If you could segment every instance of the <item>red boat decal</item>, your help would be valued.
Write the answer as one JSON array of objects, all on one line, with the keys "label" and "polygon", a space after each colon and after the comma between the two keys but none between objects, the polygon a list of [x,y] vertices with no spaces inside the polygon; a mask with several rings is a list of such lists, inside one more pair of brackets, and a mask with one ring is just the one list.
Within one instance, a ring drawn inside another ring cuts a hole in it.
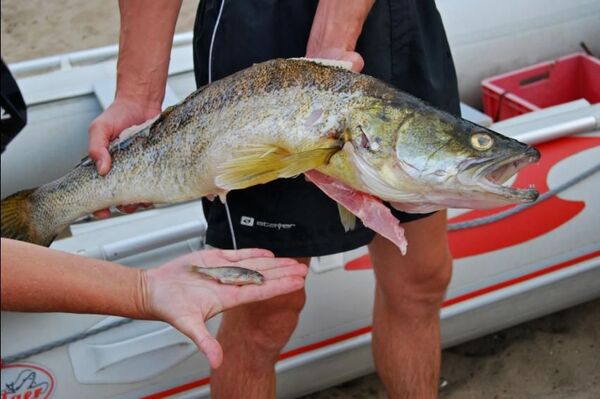
[{"label": "red boat decal", "polygon": [[[596,250],[591,252],[555,265],[550,266],[522,276],[489,286],[469,293],[445,300],[442,305],[442,308],[454,305],[497,290],[555,272],[559,270],[578,265],[580,263],[594,258],[600,256],[600,250]],[[280,354],[279,360],[285,359],[356,337],[368,333],[372,331],[372,326],[366,326],[349,332],[320,341],[296,348],[284,353]],[[143,397],[142,399],[161,399],[206,385],[210,383],[210,377],[205,377],[200,379]]]},{"label": "red boat decal", "polygon": [[[559,227],[573,218],[584,209],[585,205],[583,201],[566,200],[554,196],[542,202],[510,217],[488,224],[466,229],[449,232],[448,237],[450,247],[454,260],[493,251],[519,244],[543,235]],[[542,154],[540,163],[527,167],[517,176],[514,186],[519,187],[526,187],[534,183],[541,194],[550,190],[546,181],[550,170],[559,162],[580,152],[600,145],[600,137],[568,137],[541,144],[538,148]],[[450,219],[449,223],[462,222],[482,217],[490,216],[513,207],[508,206],[489,210],[474,210]],[[372,268],[368,253],[345,264],[345,270],[359,270]]]},{"label": "red boat decal", "polygon": [[[508,218],[474,228],[464,229],[450,232],[448,236],[450,246],[454,259],[458,259],[493,251],[525,242],[543,235],[559,227],[573,218],[584,209],[585,205],[583,201],[566,200],[554,196],[542,202]],[[517,177],[514,186],[519,187],[525,187],[534,184],[541,194],[550,190],[547,184],[548,173],[559,162],[575,154],[600,145],[600,137],[567,137],[538,145],[542,155],[540,163],[525,168]],[[512,207],[512,206],[487,210],[474,210],[449,220],[450,223],[465,221],[492,215]]]},{"label": "red boat decal", "polygon": [[49,370],[38,365],[27,363],[15,364],[2,365],[1,374],[1,386],[0,394],[2,399],[46,399],[51,397],[54,391],[55,385],[55,381],[53,375]]},{"label": "red boat decal", "polygon": [[[585,206],[585,202],[566,200],[555,196],[520,213],[499,221],[473,228],[450,232],[449,237],[450,248],[455,259],[496,250],[531,240],[555,229],[575,217]],[[549,172],[558,162],[587,149],[600,145],[600,137],[568,137],[542,144],[537,147],[542,154],[541,162],[536,165],[529,166],[518,175],[514,185],[518,187],[525,187],[534,183],[541,194],[548,191],[547,178]],[[449,306],[571,266],[600,255],[600,250],[506,281],[489,286],[445,301],[443,307]],[[288,351],[280,355],[280,360],[288,358],[361,335],[371,331],[371,325],[362,328]],[[206,377],[147,396],[142,399],[159,399],[208,385],[210,378]],[[471,211],[449,220],[449,222],[461,222],[495,214],[511,207],[508,206],[484,211]],[[360,270],[373,268],[368,254],[349,261],[345,266],[345,270]]]},{"label": "red boat decal", "polygon": [[173,395],[201,387],[208,384],[210,380],[209,376],[201,379],[195,380],[189,383],[178,386],[146,396],[142,397],[142,399],[160,399],[167,398]]}]

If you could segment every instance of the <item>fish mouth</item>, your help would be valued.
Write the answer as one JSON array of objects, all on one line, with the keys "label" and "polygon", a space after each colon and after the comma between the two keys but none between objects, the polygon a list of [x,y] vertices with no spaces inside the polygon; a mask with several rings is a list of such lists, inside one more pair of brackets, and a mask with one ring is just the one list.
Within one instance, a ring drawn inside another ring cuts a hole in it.
[{"label": "fish mouth", "polygon": [[540,152],[531,146],[525,153],[514,156],[510,156],[502,160],[494,162],[480,169],[477,173],[475,179],[479,185],[487,191],[501,196],[512,201],[519,202],[534,202],[540,195],[533,185],[528,188],[518,188],[502,185],[510,178],[526,166],[539,161],[540,157]]}]

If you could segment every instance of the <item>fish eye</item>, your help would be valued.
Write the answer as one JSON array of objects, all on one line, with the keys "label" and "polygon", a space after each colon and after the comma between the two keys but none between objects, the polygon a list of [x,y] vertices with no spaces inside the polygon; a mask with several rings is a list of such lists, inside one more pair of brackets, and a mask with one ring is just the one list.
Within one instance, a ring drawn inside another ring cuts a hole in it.
[{"label": "fish eye", "polygon": [[493,138],[489,134],[485,133],[476,133],[471,136],[470,141],[473,148],[479,151],[483,151],[487,150],[491,148],[494,142]]}]

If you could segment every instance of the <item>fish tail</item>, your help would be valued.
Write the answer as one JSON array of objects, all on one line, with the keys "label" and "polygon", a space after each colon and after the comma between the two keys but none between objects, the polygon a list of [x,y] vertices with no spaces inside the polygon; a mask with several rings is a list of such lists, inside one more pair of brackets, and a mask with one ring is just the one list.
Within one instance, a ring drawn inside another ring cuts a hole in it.
[{"label": "fish tail", "polygon": [[38,189],[27,189],[11,195],[1,201],[1,237],[19,240],[45,246],[49,246],[55,235],[49,236],[40,233],[39,227],[34,219],[33,211],[35,199],[32,195]]}]

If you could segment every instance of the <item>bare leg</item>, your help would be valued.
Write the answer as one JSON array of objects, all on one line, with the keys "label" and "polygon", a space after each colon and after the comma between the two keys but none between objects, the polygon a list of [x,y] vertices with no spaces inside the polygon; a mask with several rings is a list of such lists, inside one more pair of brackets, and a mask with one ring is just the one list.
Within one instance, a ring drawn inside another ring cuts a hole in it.
[{"label": "bare leg", "polygon": [[378,235],[369,246],[377,280],[375,298],[373,329],[373,350],[377,370],[390,398],[437,398],[440,363],[440,343],[439,314],[441,303],[451,276],[451,261],[446,238],[446,212],[439,212],[431,217],[404,224],[408,245],[408,252],[406,256],[402,256],[397,248],[390,242]]},{"label": "bare leg", "polygon": [[[274,367],[281,350],[285,345],[297,325],[299,314],[305,303],[305,291],[299,291],[294,293],[274,298],[266,301],[245,305],[231,310],[224,313],[217,338],[223,348],[224,354],[224,361],[220,368],[213,371],[211,378],[211,396],[218,399],[243,398],[257,398],[262,399],[275,398],[275,372]],[[301,258],[300,262],[308,264],[311,258]]]}]

